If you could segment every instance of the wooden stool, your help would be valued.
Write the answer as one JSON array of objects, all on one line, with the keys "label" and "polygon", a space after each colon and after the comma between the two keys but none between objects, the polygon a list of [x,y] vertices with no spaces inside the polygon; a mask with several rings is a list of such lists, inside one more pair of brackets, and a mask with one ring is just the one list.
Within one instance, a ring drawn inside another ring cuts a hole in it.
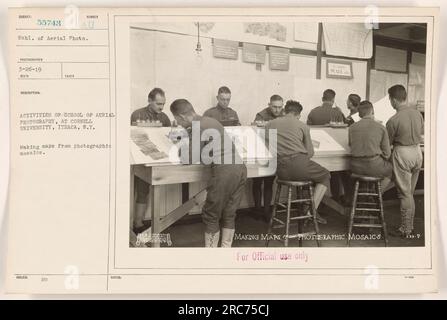
[{"label": "wooden stool", "polygon": [[[273,228],[280,228],[285,227],[284,244],[287,248],[290,239],[299,238],[299,245],[301,246],[303,236],[312,235],[316,235],[317,246],[320,246],[320,242],[318,239],[319,230],[317,220],[317,214],[314,201],[314,196],[313,181],[293,181],[277,180],[277,187],[272,215],[269,224],[266,245],[268,247]],[[296,204],[295,203],[303,205],[310,204],[311,215],[307,215],[307,210],[303,214],[291,217],[292,212],[302,212],[302,210],[296,209],[292,209],[292,204]],[[302,233],[301,226],[301,222],[307,221],[312,219],[314,226],[314,232]],[[287,187],[288,193],[287,200],[287,204],[280,203],[280,197],[282,186]],[[290,222],[294,220],[298,220],[298,234],[290,234]],[[286,213],[286,220],[284,221],[277,218],[277,213]],[[292,200],[292,190],[295,186],[297,189],[297,199]],[[304,195],[305,191],[308,191],[309,196]],[[284,209],[277,210],[278,205]],[[274,226],[275,221],[279,224]]]},{"label": "wooden stool", "polygon": [[[353,227],[368,228],[380,228],[382,232],[383,237],[386,247],[388,244],[386,225],[384,217],[381,183],[382,178],[378,177],[372,177],[354,174],[350,175],[355,181],[355,186],[352,206],[349,223],[349,227],[347,241],[347,245],[350,246],[350,237]],[[354,219],[369,220],[368,222],[355,222]],[[364,198],[360,202],[358,197]]]}]

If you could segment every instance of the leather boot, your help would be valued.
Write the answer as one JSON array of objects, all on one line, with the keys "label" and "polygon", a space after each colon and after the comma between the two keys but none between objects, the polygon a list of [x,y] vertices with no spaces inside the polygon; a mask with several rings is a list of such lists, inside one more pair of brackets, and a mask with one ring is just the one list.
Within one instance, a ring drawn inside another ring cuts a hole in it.
[{"label": "leather boot", "polygon": [[218,247],[218,244],[220,236],[220,232],[214,233],[206,233],[206,231],[204,236],[205,238],[205,247]]},{"label": "leather boot", "polygon": [[136,203],[135,208],[133,220],[133,229],[136,234],[138,234],[144,231],[150,227],[150,225],[145,224],[144,219],[145,214],[146,210],[146,204],[144,204]]},{"label": "leather boot", "polygon": [[231,247],[232,245],[235,229],[232,229],[222,228],[222,234],[221,247]]}]

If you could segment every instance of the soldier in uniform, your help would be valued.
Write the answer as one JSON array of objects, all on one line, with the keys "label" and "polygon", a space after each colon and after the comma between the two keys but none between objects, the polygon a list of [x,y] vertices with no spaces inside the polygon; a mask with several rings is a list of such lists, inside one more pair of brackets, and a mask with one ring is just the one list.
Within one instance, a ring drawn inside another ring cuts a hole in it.
[{"label": "soldier in uniform", "polygon": [[[158,121],[165,127],[171,126],[171,123],[168,117],[163,111],[166,100],[164,91],[159,88],[153,88],[148,95],[148,104],[147,106],[134,111],[131,116],[131,125],[135,125],[140,121],[151,121],[153,122]],[[142,232],[150,227],[150,221],[144,220],[147,204],[147,199],[150,185],[142,179],[135,177],[135,188],[137,195],[135,210],[133,221],[133,231],[137,234]]]},{"label": "soldier in uniform", "polygon": [[[235,225],[236,211],[239,207],[247,177],[247,168],[238,155],[232,142],[230,147],[224,142],[232,139],[226,135],[224,127],[215,119],[205,116],[201,116],[196,113],[192,105],[185,99],[177,99],[171,104],[170,109],[178,124],[187,129],[192,128],[192,132],[190,144],[190,150],[200,150],[200,163],[206,164],[210,163],[211,171],[211,177],[207,189],[207,194],[205,203],[202,209],[202,218],[205,225],[205,231],[204,235],[205,247],[217,247],[220,239],[221,241],[221,247],[231,247],[235,231]],[[205,158],[202,153],[203,149],[215,139],[220,139],[220,143],[212,143],[213,149],[207,155],[212,154],[211,159]],[[195,136],[202,137],[206,135],[210,133],[209,139],[205,141],[194,141]],[[190,155],[188,161],[184,160],[184,156],[181,157],[184,164],[193,163],[194,155]],[[197,124],[200,130],[200,134],[194,135],[194,129]],[[219,137],[212,136],[211,133],[218,133]],[[200,148],[195,148],[195,146],[200,146]]]},{"label": "soldier in uniform", "polygon": [[[253,184],[252,189],[255,206],[255,211],[256,217],[261,216],[258,214],[262,213],[261,217],[267,222],[270,220],[271,210],[271,204],[273,189],[273,183],[276,176],[271,176],[269,177],[265,177],[253,178]],[[254,122],[260,121],[267,122],[275,119],[279,117],[284,115],[283,108],[283,98],[276,94],[270,97],[270,102],[268,103],[268,107],[264,108],[263,110],[256,114]],[[262,211],[261,201],[263,195],[264,206]]]},{"label": "soldier in uniform", "polygon": [[229,88],[225,86],[223,86],[218,89],[217,100],[218,102],[216,106],[209,109],[202,115],[208,117],[215,119],[220,122],[224,126],[241,126],[238,116],[237,112],[230,107],[229,106],[231,98],[231,92]]}]

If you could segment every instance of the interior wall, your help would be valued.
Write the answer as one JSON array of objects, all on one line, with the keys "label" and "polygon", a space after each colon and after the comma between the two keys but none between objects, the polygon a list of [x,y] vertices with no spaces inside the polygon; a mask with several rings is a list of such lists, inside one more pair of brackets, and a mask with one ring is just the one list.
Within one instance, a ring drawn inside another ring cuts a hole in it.
[{"label": "interior wall", "polygon": [[[316,77],[298,75],[294,77],[294,97],[301,102],[305,109],[302,114],[302,119],[307,119],[307,115],[311,109],[321,104],[321,100],[322,94],[325,89],[332,89],[336,92],[335,103],[343,112],[345,115],[349,113],[346,103],[348,95],[352,93],[358,94],[363,99],[365,99],[366,93],[366,85],[367,63],[363,61],[347,60],[341,60],[344,61],[351,61],[353,66],[353,79],[339,79],[327,78],[326,73],[326,58],[322,58],[321,79],[316,79]],[[317,58],[313,57],[313,65],[315,66]]]},{"label": "interior wall", "polygon": [[301,102],[305,108],[301,117],[305,120],[310,109],[320,104],[323,90],[331,88],[337,92],[336,103],[347,113],[346,98],[349,93],[357,93],[364,98],[366,91],[366,61],[353,61],[353,68],[354,78],[350,80],[342,79],[327,79],[325,73],[325,58],[322,62],[322,79],[316,80],[316,57],[292,54],[290,58],[290,66],[289,71],[269,70],[267,53],[266,64],[262,65],[261,70],[257,70],[255,64],[241,62],[241,48],[238,60],[222,59],[212,57],[212,44],[211,39],[201,39],[202,51],[199,58],[195,52],[197,38],[185,35],[180,35],[151,31],[131,29],[131,110],[146,106],[148,92],[155,86],[163,88],[166,93],[167,102],[165,107],[167,115],[173,119],[168,107],[174,99],[183,98],[189,99],[199,114],[216,104],[216,95],[218,87],[225,85],[232,90],[232,100],[230,104],[238,113],[242,124],[249,125],[253,120],[256,113],[267,105],[269,98],[272,94],[279,94],[286,100],[293,98]]},{"label": "interior wall", "polygon": [[[322,92],[330,87],[336,91],[336,103],[347,115],[346,100],[349,93],[357,93],[364,99],[366,92],[366,62],[353,60],[353,79],[326,79],[326,59],[323,58],[321,79],[316,80],[316,68],[317,60],[316,56],[291,54],[289,71],[277,71],[269,69],[267,52],[266,64],[262,65],[261,70],[257,70],[255,64],[242,62],[242,49],[237,60],[213,58],[211,39],[205,38],[201,39],[202,51],[199,58],[195,52],[197,37],[136,29],[130,29],[131,67],[131,111],[146,106],[148,93],[154,87],[161,87],[166,93],[165,111],[169,118],[173,119],[169,106],[175,99],[186,98],[191,102],[199,114],[216,104],[216,95],[218,87],[226,84],[232,91],[231,106],[236,110],[243,125],[249,125],[254,119],[256,113],[267,106],[269,98],[272,94],[280,94],[285,100],[292,99],[300,101],[303,106],[302,119],[305,121],[310,110],[321,103]],[[157,200],[156,208],[162,216],[175,208],[180,200],[180,185],[160,187],[156,194]],[[241,207],[247,207],[252,205],[250,182],[245,189]],[[204,187],[204,183],[194,183],[189,185],[191,197]],[[199,212],[200,208],[194,208],[191,212]]]},{"label": "interior wall", "polygon": [[400,84],[407,88],[408,80],[408,75],[405,73],[396,73],[383,71],[371,70],[370,81],[370,102],[374,103],[380,100],[384,97],[388,95],[388,88],[394,85]]},{"label": "interior wall", "polygon": [[150,89],[148,88],[153,88],[155,83],[155,65],[154,60],[155,50],[154,43],[155,33],[132,29],[130,29],[130,75],[131,80],[130,109],[133,111],[147,104],[147,96]]},{"label": "interior wall", "polygon": [[422,112],[424,110],[425,88],[425,65],[426,55],[421,53],[411,52],[411,63],[409,63],[407,69],[407,51],[402,49],[398,49],[376,46],[375,69],[371,70],[370,83],[370,100],[374,103],[384,98],[387,94],[388,88],[394,85],[399,84],[403,85],[408,91],[408,103],[411,105],[417,105]]}]

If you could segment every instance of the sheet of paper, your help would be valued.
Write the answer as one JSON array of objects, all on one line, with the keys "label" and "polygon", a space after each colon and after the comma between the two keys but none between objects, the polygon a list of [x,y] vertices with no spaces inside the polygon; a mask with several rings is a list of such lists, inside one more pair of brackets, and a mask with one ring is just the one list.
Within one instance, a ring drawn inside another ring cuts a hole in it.
[{"label": "sheet of paper", "polygon": [[[311,138],[312,140],[317,142],[314,146],[314,150],[317,154],[317,152],[333,151],[344,151],[345,149],[338,143],[325,131],[321,129],[311,129]],[[317,145],[316,149],[315,145]]]},{"label": "sheet of paper", "polygon": [[373,104],[374,108],[374,117],[377,121],[381,122],[385,126],[387,122],[396,112],[391,105],[390,101],[388,96],[386,96]]},{"label": "sheet of paper", "polygon": [[[131,132],[130,146],[131,158],[135,164],[144,164],[148,165],[155,164],[176,164],[180,163],[180,158],[175,154],[178,154],[178,149],[174,143],[167,137],[171,129],[166,127],[154,128],[132,127]],[[250,126],[234,126],[232,127],[225,127],[225,131],[232,140],[240,157],[247,162],[251,162],[259,160],[266,160],[272,158],[271,154],[265,146],[264,138],[254,130],[264,131],[262,129],[254,128]]]},{"label": "sheet of paper", "polygon": [[425,89],[425,65],[419,65],[411,63],[409,66],[408,94],[407,100],[409,104],[418,106],[419,110],[424,111]]},{"label": "sheet of paper", "polygon": [[131,144],[130,149],[132,157],[135,162],[134,164],[153,164],[162,163],[177,164],[181,162],[177,155],[176,150],[178,150],[173,143],[169,140],[168,135],[171,129],[166,127],[155,128],[145,127],[132,127],[130,142]]},{"label": "sheet of paper", "polygon": [[316,43],[318,42],[318,22],[309,22],[305,23],[301,22],[299,23],[295,23],[294,26],[294,40],[297,41]]},{"label": "sheet of paper", "polygon": [[324,42],[327,55],[328,54],[336,56],[341,56],[367,59],[371,58],[373,53],[373,30],[365,28],[365,23],[323,23],[323,28]]},{"label": "sheet of paper", "polygon": [[352,121],[353,119],[355,123],[356,122],[357,122],[361,119],[358,112],[354,114],[351,116]]},{"label": "sheet of paper", "polygon": [[251,162],[258,160],[266,160],[272,158],[271,154],[265,145],[265,137],[261,137],[261,132],[265,132],[263,129],[251,127],[252,126],[233,126],[229,127],[225,127],[225,131],[232,139],[235,145],[237,151],[244,161]]},{"label": "sheet of paper", "polygon": [[404,73],[397,73],[382,71],[375,70],[371,70],[370,81],[370,101],[374,104],[383,98],[388,96],[388,89],[392,86],[398,84],[402,85],[407,88],[408,79],[408,75]]}]

